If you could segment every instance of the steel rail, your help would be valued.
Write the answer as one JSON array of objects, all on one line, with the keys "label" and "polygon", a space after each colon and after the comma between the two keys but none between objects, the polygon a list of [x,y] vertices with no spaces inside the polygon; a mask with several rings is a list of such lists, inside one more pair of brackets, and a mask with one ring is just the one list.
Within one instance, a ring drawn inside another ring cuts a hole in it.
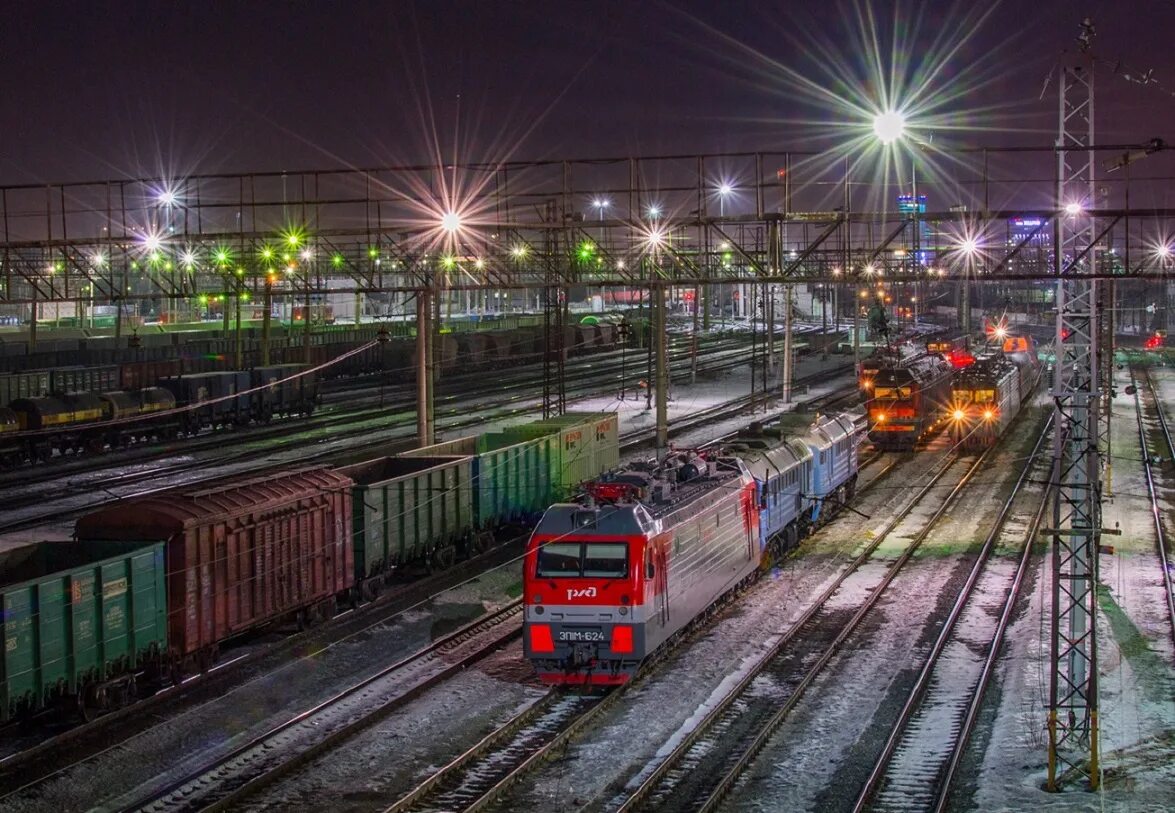
[{"label": "steel rail", "polygon": [[[339,614],[324,624],[294,633],[216,665],[207,672],[193,675],[177,685],[168,686],[150,696],[104,714],[25,749],[0,759],[0,784],[20,768],[20,786],[0,794],[0,802],[100,755],[151,729],[143,729],[116,743],[103,740],[101,749],[64,765],[57,765],[53,752],[85,737],[98,735],[111,725],[136,714],[143,714],[195,688],[215,689],[216,684],[227,679],[234,671],[261,660],[298,647],[305,647],[310,654],[298,655],[277,668],[286,668],[305,660],[316,660],[326,648],[388,622],[437,594],[501,565],[499,561],[505,555],[507,562],[515,560],[528,537],[528,533],[507,540],[440,573],[390,589],[353,611]],[[325,643],[317,640],[325,634]]]},{"label": "steel rail", "polygon": [[[201,674],[193,676],[178,686],[169,687],[149,697],[103,715],[19,752],[0,758],[0,776],[34,758],[42,758],[56,748],[98,731],[132,714],[151,708],[182,690],[188,690],[196,684],[225,677],[225,669],[236,669],[291,646],[309,635],[320,633],[322,628],[316,628],[305,632],[288,636],[273,644],[253,651]],[[385,593],[360,608],[360,613],[383,610],[388,605],[435,586],[438,581],[452,577],[452,570],[429,579],[407,585],[403,589]],[[457,566],[459,574],[465,572],[468,568],[525,539],[521,537],[506,542]],[[29,782],[25,782],[11,793],[19,793],[75,764],[50,771]],[[741,411],[745,407],[738,405],[690,424],[688,428]],[[643,436],[626,440],[621,446],[622,451],[630,451],[644,442]],[[356,616],[347,614],[328,621],[328,626],[333,622],[345,623]],[[671,423],[671,435],[684,430]],[[381,616],[379,623],[395,615],[398,611],[389,616]],[[889,467],[878,475],[889,472]]]},{"label": "steel rail", "polygon": [[[144,444],[116,458],[108,454],[86,456],[85,461],[91,465],[76,465],[80,458],[34,467],[30,476],[22,474],[18,482],[0,481],[0,491],[11,486],[25,487],[101,471],[114,466],[136,465],[157,458],[224,447],[227,438],[252,443],[280,438],[294,432],[306,432],[342,427],[397,412],[416,409],[415,395],[408,388],[388,387],[387,402],[375,407],[340,409],[300,418],[284,419],[272,427],[244,427],[242,431],[201,433],[183,440],[182,448],[158,448],[159,444]],[[577,357],[569,363],[568,380],[574,385],[590,384],[595,392],[602,377],[614,372],[619,379],[621,353],[614,351]],[[746,342],[721,340],[701,348],[698,357],[704,364],[702,372],[714,372],[737,366],[742,362],[738,355]],[[484,385],[485,371],[454,374],[445,378],[453,391],[438,394],[438,402],[458,402]],[[509,390],[526,391],[541,384],[541,370],[524,368],[512,374],[507,382],[499,381]],[[688,369],[689,360],[678,358],[671,361],[671,371],[681,378]],[[353,397],[355,390],[340,390],[337,395]],[[361,400],[375,402],[379,397],[371,395]],[[76,463],[63,470],[59,463]],[[81,425],[79,429],[94,428],[99,425]],[[112,479],[129,479],[133,474]],[[0,507],[7,505],[13,500],[5,500]],[[103,483],[110,486],[110,477]]]},{"label": "steel rail", "polygon": [[[968,606],[998,539],[1002,536],[1014,504],[1022,495],[1030,474],[1037,465],[1040,453],[1052,427],[1053,417],[1049,415],[1019,475],[1011,493],[1004,502],[952,607],[948,614],[899,715],[853,807],[854,813],[861,813],[873,802],[891,766],[891,759],[914,716],[921,707],[934,675],[940,657],[954,636],[957,623]],[[949,746],[946,772],[933,791],[935,798],[933,810],[941,810],[964,747],[969,738],[979,706],[998,656],[1030,560],[1033,543],[1046,507],[1045,492],[1022,541],[1018,567],[1014,573],[984,662],[980,670],[963,723]],[[918,777],[932,782],[940,777],[938,772],[928,776],[923,771]]]},{"label": "steel rail", "polygon": [[[434,686],[461,672],[469,665],[508,641],[521,636],[521,624],[509,623],[514,619],[521,620],[522,601],[517,599],[489,615],[476,620],[353,685],[311,708],[298,713],[245,743],[123,806],[131,810],[221,810],[333,747]],[[380,702],[285,758],[276,757],[277,763],[257,766],[273,753],[283,750],[281,737],[299,726],[314,728],[316,718],[324,717],[371,686],[394,675],[408,667],[479,636],[486,635],[485,641],[472,651],[401,693]],[[250,761],[249,756],[259,752],[266,754]],[[505,624],[510,625],[504,631],[498,628]]]},{"label": "steel rail", "polygon": [[[9,521],[0,524],[0,533],[33,527],[50,519],[59,520],[64,516],[74,516],[112,502],[110,498],[101,498],[73,508],[59,508]],[[212,465],[220,466],[237,461],[243,461],[267,454],[267,449],[246,451],[213,460],[185,461],[147,473],[143,480],[150,480]],[[519,411],[517,406],[512,406],[513,397],[505,399],[500,407],[488,407],[487,413],[461,418],[444,426],[448,430],[472,427],[486,422],[516,415]],[[292,467],[336,457],[349,451],[332,448],[305,454],[285,465]],[[332,433],[328,439],[370,436],[371,427],[360,427],[353,430]],[[148,496],[175,487],[167,485],[117,496],[119,500]],[[741,365],[740,361],[717,360],[714,365],[708,365],[704,370],[711,371],[733,368]],[[273,468],[272,464],[265,463],[257,468],[235,473],[240,477],[256,471],[265,471]],[[409,439],[409,435],[391,435],[380,441],[386,443]],[[413,418],[391,422],[386,428],[411,425]],[[215,479],[219,474],[212,477],[185,483],[184,487],[191,487],[208,479]],[[24,502],[32,497],[22,497],[18,502]],[[694,423],[705,423],[708,417]],[[297,427],[291,425],[291,431],[297,431]],[[819,375],[829,375],[828,370]],[[742,398],[739,403],[750,399]],[[131,482],[138,481],[132,477]]]},{"label": "steel rail", "polygon": [[[1143,408],[1138,387],[1136,385],[1134,394],[1140,446],[1156,535],[1156,547],[1161,569],[1173,643],[1175,643],[1175,575],[1171,568],[1171,563],[1167,548],[1167,541],[1162,522],[1162,514],[1154,478],[1153,466],[1143,422]],[[1164,413],[1163,407],[1148,371],[1144,369],[1143,374],[1154,401],[1159,424],[1167,446],[1168,454],[1175,460],[1175,448]],[[1134,384],[1134,370],[1131,368],[1131,380]]]},{"label": "steel rail", "polygon": [[[755,679],[783,652],[787,644],[798,638],[801,630],[811,622],[840,588],[867,562],[882,543],[914,510],[961,457],[952,454],[844,571],[795,622],[755,667],[749,671],[625,800],[619,808],[619,813],[640,809],[674,767],[680,763],[698,740],[711,731],[737,699],[746,693]],[[883,578],[793,690],[785,704],[776,711],[743,750],[733,767],[720,777],[698,809],[707,812],[715,807],[812,682],[881,596],[986,458],[986,452],[974,460],[923,528],[909,543],[899,558],[889,565]]]},{"label": "steel rail", "polygon": [[[506,790],[614,704],[624,691],[618,688],[605,695],[576,697],[567,691],[553,690],[532,707],[520,713],[436,772],[386,809],[383,813],[404,813],[437,809],[436,802],[440,802],[440,809],[470,813],[486,809]],[[515,741],[536,730],[536,742],[520,745]],[[583,708],[559,709],[559,701],[576,702]]]}]

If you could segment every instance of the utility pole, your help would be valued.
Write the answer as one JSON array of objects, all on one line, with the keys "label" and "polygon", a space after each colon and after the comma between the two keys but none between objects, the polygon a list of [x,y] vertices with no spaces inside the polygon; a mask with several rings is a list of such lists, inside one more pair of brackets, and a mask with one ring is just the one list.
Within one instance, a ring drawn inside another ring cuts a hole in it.
[{"label": "utility pole", "polygon": [[243,280],[238,276],[236,285],[235,308],[235,339],[234,343],[235,351],[235,365],[234,369],[239,370],[243,367],[242,334],[241,329],[241,301],[244,293],[243,288]]},{"label": "utility pole", "polygon": [[792,326],[793,288],[792,284],[786,284],[784,332],[784,341],[782,375],[782,394],[784,404],[790,404],[792,395],[793,365],[793,341]]},{"label": "utility pole", "polygon": [[270,343],[271,321],[273,277],[272,272],[267,272],[265,277],[263,291],[262,338],[262,353],[261,364],[267,366],[270,362]]},{"label": "utility pole", "polygon": [[[1047,789],[1057,791],[1062,774],[1071,769],[1086,777],[1091,790],[1099,787],[1098,742],[1098,667],[1096,637],[1098,555],[1101,533],[1101,462],[1098,446],[1099,431],[1098,310],[1093,218],[1084,210],[1094,202],[1094,81],[1092,60],[1086,53],[1078,65],[1061,68],[1059,87],[1058,181],[1054,227],[1054,269],[1057,276],[1056,371],[1053,397],[1055,402],[1052,536],[1052,605]],[[1093,31],[1087,20],[1083,30],[1083,52]]]},{"label": "utility pole", "polygon": [[415,346],[416,358],[417,410],[417,442],[419,446],[427,446],[433,444],[433,422],[431,390],[432,386],[432,362],[430,350],[432,330],[432,311],[431,292],[427,289],[419,289],[416,294],[416,342]]},{"label": "utility pole", "polygon": [[669,379],[667,366],[665,286],[659,283],[653,286],[653,308],[654,322],[653,339],[656,349],[655,356],[656,448],[657,458],[661,459],[668,451],[668,399]]},{"label": "utility pole", "polygon": [[304,322],[303,343],[304,361],[308,366],[311,361],[311,332],[312,328],[311,309],[312,302],[311,293],[311,269],[308,262],[305,268],[305,293],[303,318]]}]

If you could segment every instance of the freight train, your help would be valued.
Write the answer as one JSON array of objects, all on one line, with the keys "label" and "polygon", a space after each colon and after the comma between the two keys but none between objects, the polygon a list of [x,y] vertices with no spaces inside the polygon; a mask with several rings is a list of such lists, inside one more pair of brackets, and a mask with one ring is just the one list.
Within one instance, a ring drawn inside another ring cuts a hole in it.
[{"label": "freight train", "polygon": [[978,449],[993,446],[1014,419],[1039,382],[1042,368],[1034,340],[1030,337],[1009,336],[1003,340],[1001,351],[978,357],[974,364],[958,371],[953,378],[951,388],[951,415],[950,420],[952,440],[961,447]]},{"label": "freight train", "polygon": [[339,607],[372,599],[390,578],[450,563],[500,526],[534,521],[551,502],[566,498],[581,479],[591,479],[616,466],[620,454],[616,413],[578,413],[465,438],[346,468],[279,471],[246,480],[205,483],[111,504],[77,520],[74,541],[41,543],[0,554],[0,633],[6,644],[0,659],[0,721],[60,704],[98,710],[131,700],[139,690],[212,666],[226,641],[278,622],[309,622],[330,616]]},{"label": "freight train", "polygon": [[23,460],[42,461],[57,453],[102,451],[106,447],[117,448],[143,438],[167,439],[198,432],[204,428],[268,421],[279,415],[310,415],[319,401],[315,375],[299,363],[258,367],[250,371],[207,372],[158,379],[154,385],[132,390],[70,391],[57,384],[50,394],[16,397],[0,414],[0,459],[6,462]]},{"label": "freight train", "polygon": [[[42,461],[53,455],[118,447],[141,438],[167,439],[215,427],[267,421],[276,415],[311,415],[317,404],[319,377],[379,373],[411,373],[414,369],[414,340],[382,334],[357,329],[346,333],[352,342],[366,340],[366,346],[347,342],[311,345],[310,365],[323,370],[313,375],[293,379],[272,390],[231,399],[235,393],[288,377],[307,365],[281,359],[305,359],[304,349],[294,336],[287,345],[274,346],[270,354],[279,362],[241,371],[222,369],[232,354],[232,339],[197,340],[190,346],[155,348],[186,354],[183,358],[156,358],[90,367],[71,366],[0,374],[0,462]],[[445,333],[437,336],[436,369],[442,372],[464,372],[508,367],[540,358],[544,347],[543,329],[520,327],[501,331]],[[563,343],[568,353],[576,355],[607,351],[617,346],[615,324],[598,318],[596,323],[564,327]],[[166,420],[157,415],[143,421],[133,419],[190,406],[207,399],[222,399],[199,409],[187,409]],[[20,437],[16,433],[32,428],[43,430],[40,434]],[[256,361],[259,354],[251,352],[245,360]],[[344,335],[339,331],[315,339]]]},{"label": "freight train", "polygon": [[952,365],[938,354],[923,354],[897,363],[883,364],[874,377],[871,398],[867,401],[868,437],[879,448],[885,450],[912,450],[918,441],[927,437],[940,427],[947,414],[950,397]]},{"label": "freight train", "polygon": [[820,418],[803,437],[788,437],[755,429],[731,441],[728,447],[717,452],[677,451],[663,460],[633,465],[589,484],[580,502],[555,504],[546,511],[528,543],[524,564],[524,653],[545,683],[602,686],[624,683],[634,675],[643,661],[729,592],[746,583],[809,530],[827,519],[853,492],[858,472],[858,432],[851,415]]}]

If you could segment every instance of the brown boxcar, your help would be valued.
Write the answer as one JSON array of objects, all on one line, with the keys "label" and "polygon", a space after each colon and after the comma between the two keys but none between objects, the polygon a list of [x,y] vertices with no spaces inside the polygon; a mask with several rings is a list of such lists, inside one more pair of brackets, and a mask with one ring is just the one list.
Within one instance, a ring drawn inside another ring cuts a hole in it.
[{"label": "brown boxcar", "polygon": [[332,609],[336,595],[349,592],[354,583],[351,519],[351,478],[327,469],[310,469],[271,475],[263,479],[181,488],[112,505],[78,519],[74,535],[81,540],[147,540],[167,542],[168,638],[172,661],[194,660],[206,666],[222,641],[277,619]]}]

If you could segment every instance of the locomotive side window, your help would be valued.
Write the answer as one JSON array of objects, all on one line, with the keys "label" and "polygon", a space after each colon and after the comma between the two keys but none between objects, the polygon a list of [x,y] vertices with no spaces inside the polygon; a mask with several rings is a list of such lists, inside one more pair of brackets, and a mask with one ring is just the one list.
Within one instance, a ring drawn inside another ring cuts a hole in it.
[{"label": "locomotive side window", "polygon": [[583,573],[584,577],[609,578],[622,578],[626,576],[628,567],[627,554],[627,546],[623,543],[586,543],[583,564]]},{"label": "locomotive side window", "polygon": [[547,543],[540,547],[536,570],[537,576],[541,578],[554,578],[572,576],[579,576],[581,572],[580,560],[582,547],[580,543]]}]

